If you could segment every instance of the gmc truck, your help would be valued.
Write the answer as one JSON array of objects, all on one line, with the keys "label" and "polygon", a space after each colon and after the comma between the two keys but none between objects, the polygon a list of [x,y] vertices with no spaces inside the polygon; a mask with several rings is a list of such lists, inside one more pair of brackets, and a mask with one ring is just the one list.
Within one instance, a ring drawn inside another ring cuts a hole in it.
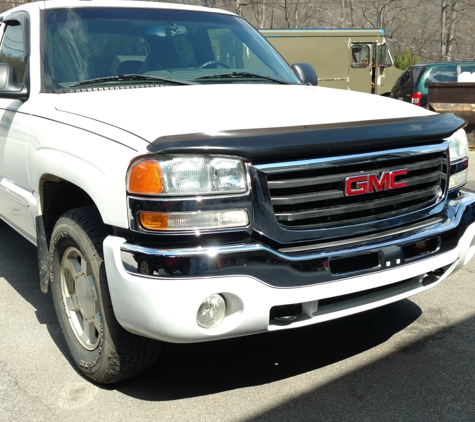
[{"label": "gmc truck", "polygon": [[388,98],[315,86],[318,77],[310,65],[298,62],[290,67],[265,39],[242,18],[222,10],[152,2],[66,0],[29,3],[1,14],[0,69],[0,218],[37,247],[40,289],[51,294],[55,312],[73,361],[82,374],[99,383],[113,383],[141,373],[155,363],[163,342],[186,343],[210,341],[301,327],[365,311],[431,289],[467,263],[475,253],[475,195],[461,189],[467,180],[468,150],[463,120],[451,114],[442,115]]}]

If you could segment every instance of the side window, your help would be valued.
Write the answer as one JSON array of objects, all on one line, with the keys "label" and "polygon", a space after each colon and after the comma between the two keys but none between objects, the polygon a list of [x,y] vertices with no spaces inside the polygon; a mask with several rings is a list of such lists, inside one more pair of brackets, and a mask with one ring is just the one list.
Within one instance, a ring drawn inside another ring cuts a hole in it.
[{"label": "side window", "polygon": [[457,66],[439,66],[431,69],[428,75],[424,85],[426,88],[428,82],[457,82]]},{"label": "side window", "polygon": [[353,44],[351,47],[351,68],[366,68],[369,66],[370,56],[370,46],[363,44]]},{"label": "side window", "polygon": [[378,66],[381,66],[388,67],[393,65],[392,60],[390,55],[386,44],[380,44],[382,45],[378,45]]},{"label": "side window", "polygon": [[399,78],[397,82],[398,84],[398,85],[402,86],[406,84],[409,81],[410,77],[409,70],[406,70]]},{"label": "side window", "polygon": [[8,22],[0,46],[0,63],[4,63],[11,64],[15,70],[17,82],[22,83],[24,80],[25,69],[24,52],[24,44],[22,28],[18,22]]}]

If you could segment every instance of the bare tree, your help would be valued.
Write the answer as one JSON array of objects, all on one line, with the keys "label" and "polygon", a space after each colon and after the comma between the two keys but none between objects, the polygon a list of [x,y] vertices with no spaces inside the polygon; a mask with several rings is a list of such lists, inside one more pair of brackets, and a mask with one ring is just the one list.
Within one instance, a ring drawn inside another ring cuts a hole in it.
[{"label": "bare tree", "polygon": [[281,0],[281,1],[273,3],[275,6],[275,10],[272,16],[274,26],[290,28],[299,28],[312,26],[314,24],[315,18],[320,12],[319,8],[315,6],[316,0]]},{"label": "bare tree", "polygon": [[268,0],[250,0],[247,4],[246,11],[249,11],[253,18],[252,20],[255,21],[257,28],[273,28],[273,20],[275,7],[275,3],[271,0],[270,4],[268,6]]},{"label": "bare tree", "polygon": [[355,26],[354,5],[353,0],[341,0],[341,27],[349,27],[351,28]]},{"label": "bare tree", "polygon": [[25,0],[12,0],[10,1],[4,1],[0,2],[0,13],[1,13],[17,6],[30,2],[31,1]]},{"label": "bare tree", "polygon": [[387,32],[393,31],[400,25],[401,21],[399,18],[401,14],[405,14],[405,5],[403,0],[362,0],[361,5],[361,12],[364,18],[369,25],[374,28],[383,28]]}]

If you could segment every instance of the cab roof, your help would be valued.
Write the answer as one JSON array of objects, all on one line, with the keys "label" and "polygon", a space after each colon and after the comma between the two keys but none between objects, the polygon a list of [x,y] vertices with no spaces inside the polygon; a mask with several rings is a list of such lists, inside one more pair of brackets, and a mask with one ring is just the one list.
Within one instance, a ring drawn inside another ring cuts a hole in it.
[{"label": "cab roof", "polygon": [[133,8],[156,9],[179,10],[199,11],[204,12],[234,15],[234,14],[225,10],[201,6],[194,6],[172,3],[150,2],[145,1],[99,0],[53,0],[46,1],[42,0],[31,3],[27,3],[3,12],[0,16],[5,16],[12,12],[19,10],[34,10],[32,9],[48,10],[62,8],[76,8],[85,7],[90,8],[94,7],[119,8]]}]

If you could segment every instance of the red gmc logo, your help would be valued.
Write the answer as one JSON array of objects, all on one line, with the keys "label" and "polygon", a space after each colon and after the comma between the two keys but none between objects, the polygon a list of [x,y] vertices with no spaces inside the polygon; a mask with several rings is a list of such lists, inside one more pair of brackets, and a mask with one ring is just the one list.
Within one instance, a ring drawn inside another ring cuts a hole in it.
[{"label": "red gmc logo", "polygon": [[406,187],[407,183],[405,182],[396,182],[395,180],[396,176],[407,175],[407,169],[402,169],[400,170],[396,170],[383,172],[379,177],[375,174],[369,174],[358,176],[353,176],[345,178],[345,195],[347,196],[360,195],[374,192],[378,192]]}]

